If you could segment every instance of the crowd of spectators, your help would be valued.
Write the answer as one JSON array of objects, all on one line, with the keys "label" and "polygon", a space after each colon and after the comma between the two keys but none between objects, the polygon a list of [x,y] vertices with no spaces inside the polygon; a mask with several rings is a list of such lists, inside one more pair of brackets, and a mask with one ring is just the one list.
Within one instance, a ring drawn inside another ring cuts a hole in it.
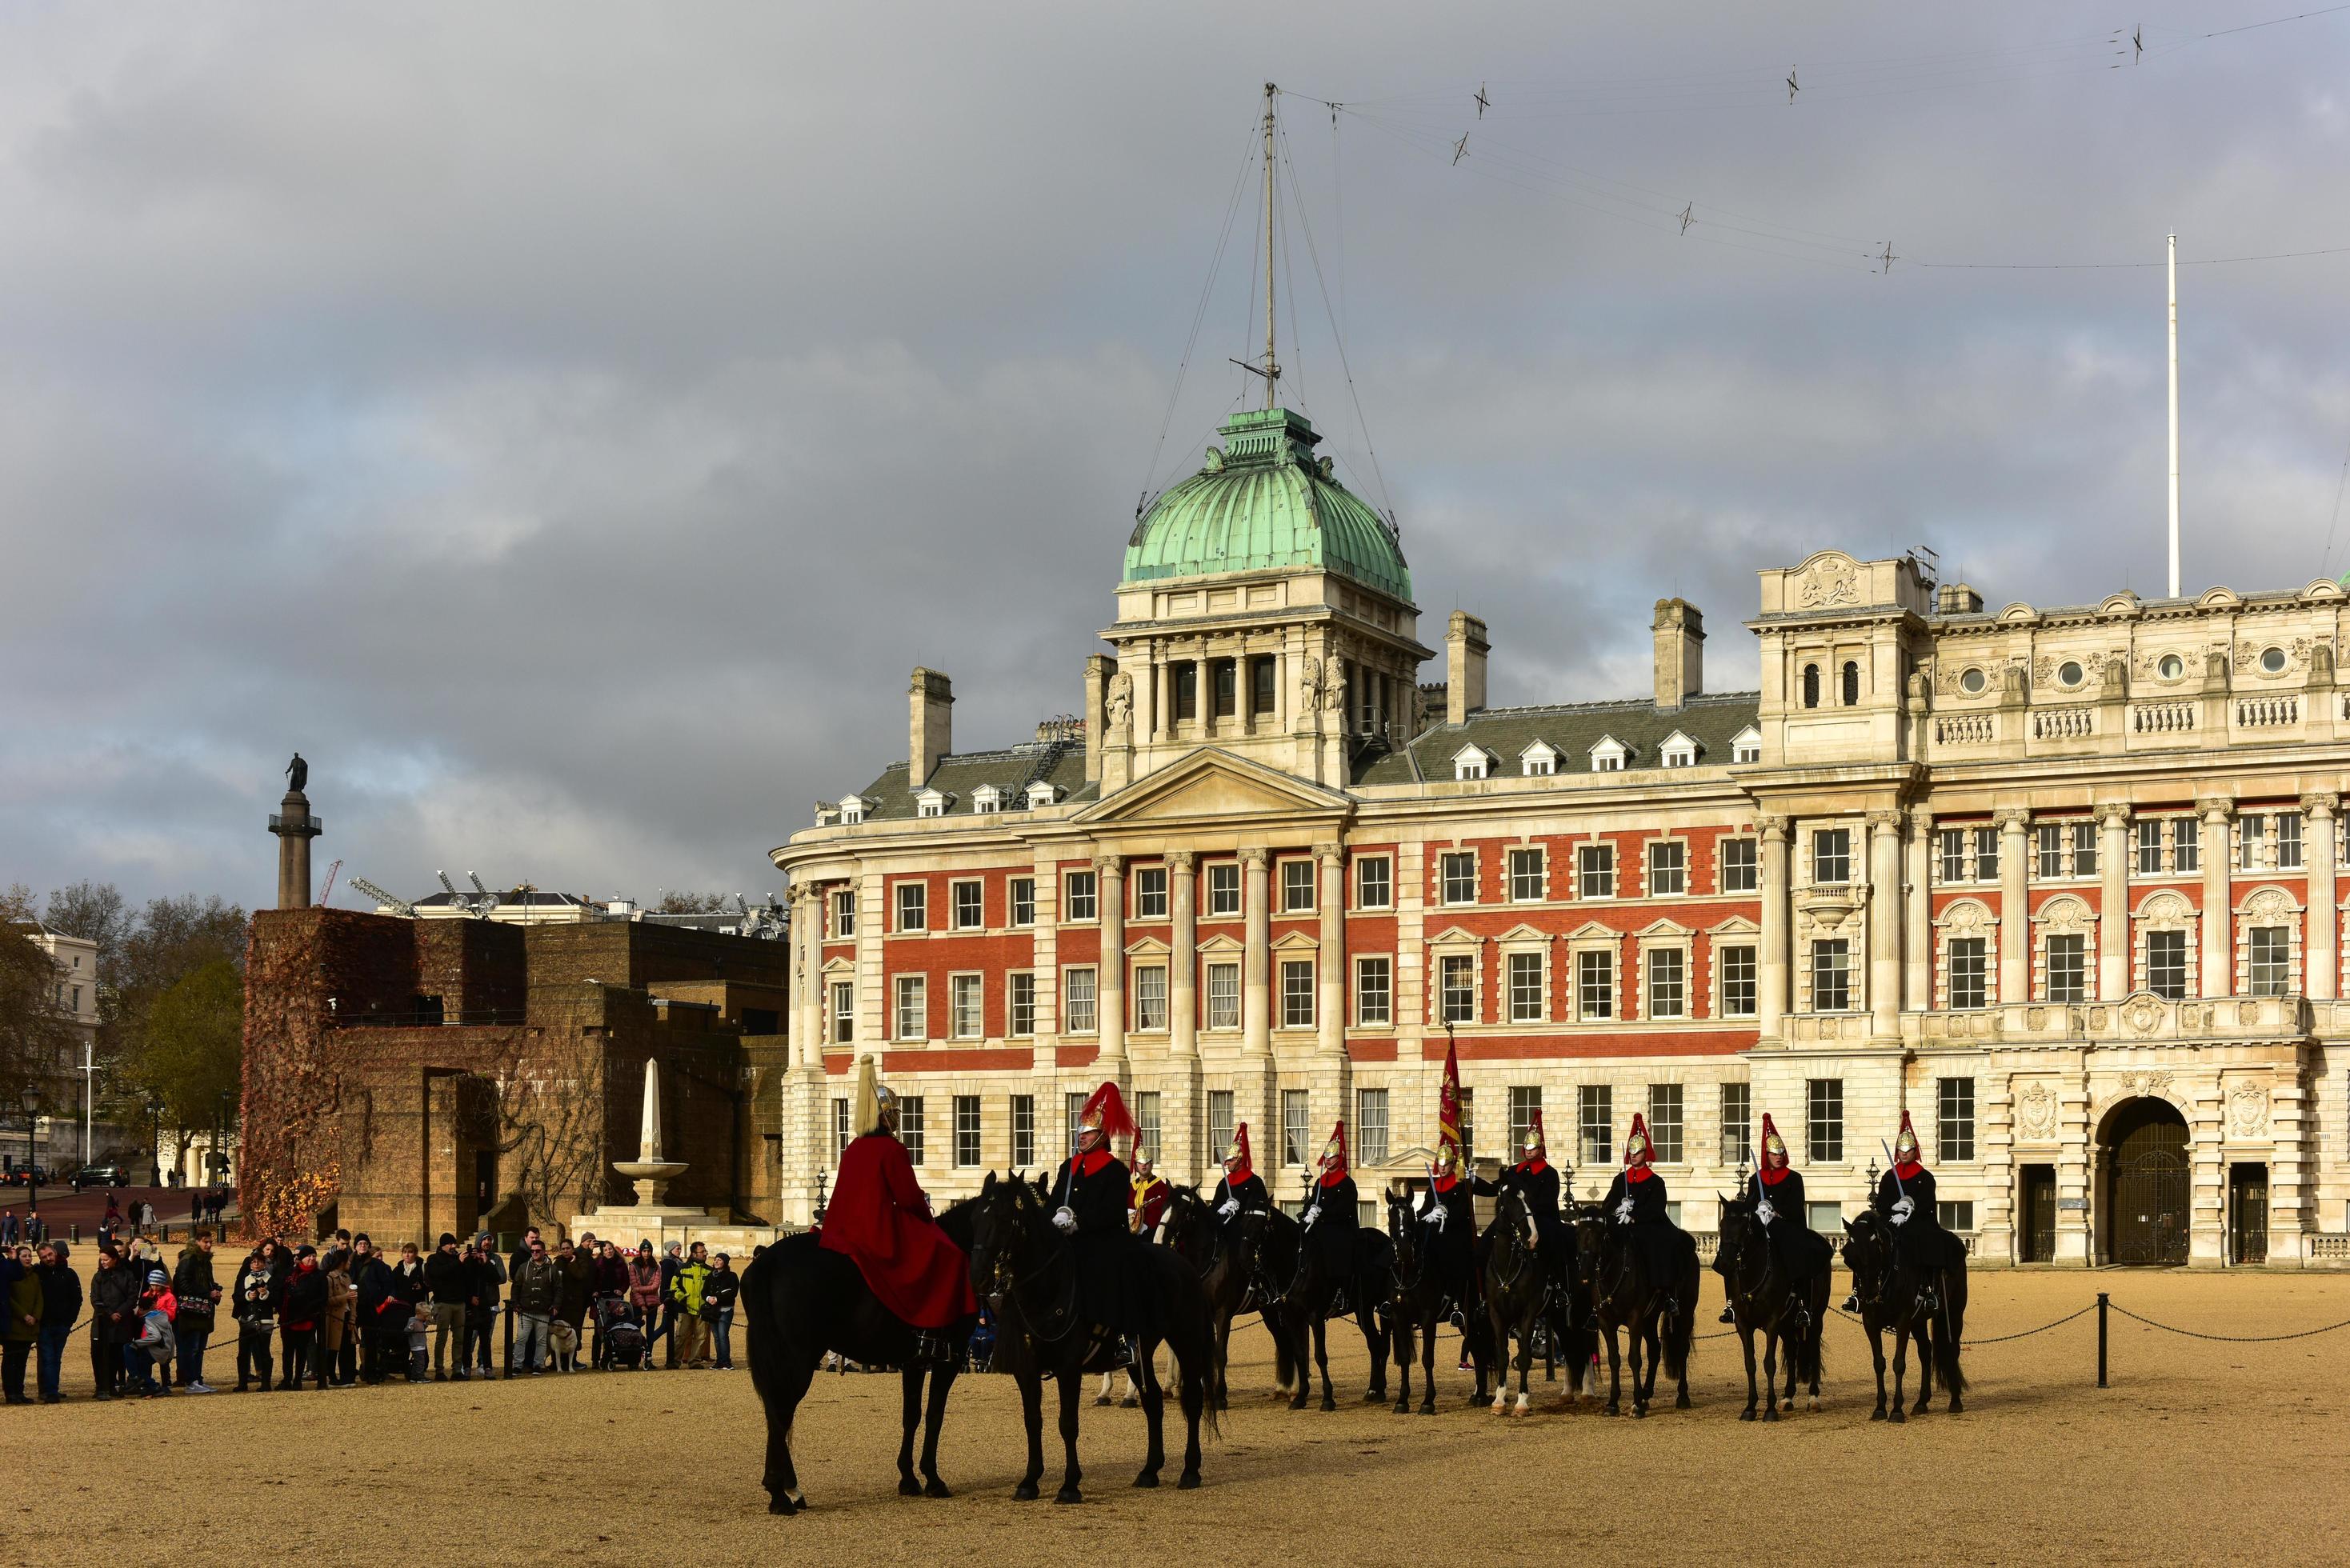
[{"label": "crowd of spectators", "polygon": [[[87,1290],[71,1263],[71,1243],[52,1238],[0,1248],[0,1297],[8,1314],[0,1379],[6,1404],[59,1403],[66,1344],[78,1329],[88,1332],[95,1399],[338,1387],[401,1379],[413,1383],[653,1368],[656,1347],[666,1347],[662,1367],[732,1369],[732,1331],[740,1281],[728,1255],[673,1242],[659,1256],[649,1241],[631,1252],[588,1234],[547,1244],[536,1227],[504,1257],[484,1232],[464,1242],[445,1232],[428,1256],[411,1241],[386,1252],[363,1233],[339,1231],[318,1246],[261,1239],[229,1272],[211,1228],[197,1225],[168,1272],[151,1232],[102,1239]],[[234,1342],[234,1390],[206,1383],[206,1354]],[[500,1353],[500,1313],[512,1313],[511,1350]],[[37,1395],[26,1393],[27,1362],[36,1365]]]}]

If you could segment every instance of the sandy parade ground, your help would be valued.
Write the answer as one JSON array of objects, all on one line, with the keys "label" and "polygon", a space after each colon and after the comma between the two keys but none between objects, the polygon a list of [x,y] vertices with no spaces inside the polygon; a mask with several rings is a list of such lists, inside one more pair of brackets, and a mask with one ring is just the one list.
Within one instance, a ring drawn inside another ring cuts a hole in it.
[{"label": "sandy parade ground", "polygon": [[[1662,1407],[1645,1420],[1543,1409],[1524,1420],[1470,1411],[1449,1335],[1440,1360],[1440,1414],[1429,1418],[1362,1404],[1362,1345],[1351,1330],[1332,1335],[1340,1410],[1291,1413],[1273,1402],[1270,1347],[1258,1328],[1236,1334],[1232,1407],[1207,1449],[1203,1490],[1150,1491],[1129,1488],[1142,1453],[1139,1412],[1084,1407],[1085,1504],[1014,1501],[1022,1453],[1017,1400],[1009,1379],[974,1376],[957,1384],[941,1459],[952,1500],[902,1500],[895,1493],[898,1380],[887,1376],[822,1376],[804,1407],[795,1447],[811,1512],[771,1519],[758,1484],[763,1424],[747,1373],[679,1372],[89,1404],[88,1353],[78,1334],[67,1354],[68,1404],[0,1412],[0,1443],[16,1468],[0,1526],[0,1562],[88,1562],[145,1554],[165,1520],[182,1548],[228,1553],[243,1521],[261,1525],[274,1559],[340,1552],[380,1563],[478,1561],[616,1560],[689,1541],[696,1562],[862,1562],[948,1553],[968,1562],[1489,1563],[1590,1556],[1649,1564],[1727,1562],[2344,1561],[2350,1552],[2332,1520],[2350,1499],[2350,1329],[2272,1345],[2189,1340],[2115,1316],[2111,1388],[2095,1387],[2095,1316],[1970,1354],[1969,1408],[1891,1427],[1868,1421],[1873,1388],[1863,1335],[1841,1318],[1830,1329],[1825,1409],[1769,1425],[1737,1420],[1744,1387],[1734,1339],[1697,1345],[1690,1411]],[[2287,1333],[2350,1317],[2350,1277],[2114,1272],[1991,1272],[1975,1277],[1970,1331],[1981,1339],[2049,1322],[2109,1291],[2118,1304],[2179,1326],[2243,1334]],[[1046,1499],[1060,1474],[1048,1393]],[[209,1358],[215,1385],[234,1384],[233,1349]],[[1701,1331],[1713,1333],[1718,1282],[1709,1272]]]}]

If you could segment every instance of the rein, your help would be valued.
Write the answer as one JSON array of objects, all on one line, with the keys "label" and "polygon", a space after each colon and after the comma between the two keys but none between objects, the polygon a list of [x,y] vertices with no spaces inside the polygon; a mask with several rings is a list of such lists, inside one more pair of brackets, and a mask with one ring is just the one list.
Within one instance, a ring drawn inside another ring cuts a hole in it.
[{"label": "rein", "polygon": [[[1026,1281],[1014,1272],[1007,1252],[999,1252],[993,1268],[994,1281],[1000,1291],[1020,1312],[1027,1337],[1041,1344],[1055,1344],[1067,1337],[1076,1326],[1076,1314],[1075,1310],[1079,1282],[1067,1242],[1055,1239],[1047,1243],[1051,1251],[1045,1265],[1031,1273],[1044,1273],[1057,1269],[1066,1276],[1066,1285],[1060,1293],[1062,1299],[1045,1314],[1039,1314],[1027,1297]],[[1032,1249],[1039,1240],[1024,1225],[1019,1239]],[[1062,1325],[1051,1332],[1045,1332],[1041,1325],[1058,1319]]]}]

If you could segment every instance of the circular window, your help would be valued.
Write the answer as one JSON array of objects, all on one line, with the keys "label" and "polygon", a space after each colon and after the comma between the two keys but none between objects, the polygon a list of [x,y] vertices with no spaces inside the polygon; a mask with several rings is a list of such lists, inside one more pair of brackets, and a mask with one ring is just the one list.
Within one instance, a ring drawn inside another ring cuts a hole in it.
[{"label": "circular window", "polygon": [[2067,660],[2059,666],[2057,676],[2059,682],[2065,687],[2080,686],[2085,676],[2083,667],[2078,661]]},{"label": "circular window", "polygon": [[2282,672],[2286,666],[2286,654],[2281,647],[2272,647],[2265,649],[2259,658],[2262,670],[2272,675]]},{"label": "circular window", "polygon": [[2166,680],[2178,680],[2184,671],[2184,662],[2178,655],[2164,655],[2158,664],[2158,672],[2160,678]]},{"label": "circular window", "polygon": [[1966,694],[1972,695],[1980,694],[1986,688],[1987,679],[1983,671],[1978,668],[1970,668],[1964,671],[1960,678],[1960,688]]}]

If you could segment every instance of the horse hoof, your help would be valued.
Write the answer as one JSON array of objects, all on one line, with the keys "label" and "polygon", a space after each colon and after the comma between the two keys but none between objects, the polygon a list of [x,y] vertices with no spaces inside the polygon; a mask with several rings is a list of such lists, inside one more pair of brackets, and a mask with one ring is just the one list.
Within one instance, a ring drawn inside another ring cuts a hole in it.
[{"label": "horse hoof", "polygon": [[1418,1413],[1422,1416],[1432,1417],[1439,1413],[1433,1400],[1429,1400],[1419,1407]]},{"label": "horse hoof", "polygon": [[1812,1413],[1818,1413],[1822,1408],[1821,1399],[1815,1396],[1809,1398],[1806,1408]]},{"label": "horse hoof", "polygon": [[1113,1403],[1110,1396],[1105,1394],[1097,1396],[1094,1402],[1096,1407],[1107,1407]]},{"label": "horse hoof", "polygon": [[1391,1407],[1391,1413],[1399,1415],[1407,1415],[1411,1413],[1411,1408],[1408,1401],[1399,1401]]},{"label": "horse hoof", "polygon": [[1201,1483],[1199,1472],[1195,1470],[1187,1470],[1180,1477],[1176,1490],[1198,1490]]},{"label": "horse hoof", "polygon": [[1015,1489],[1014,1496],[1017,1501],[1034,1501],[1040,1495],[1038,1486],[1033,1482],[1023,1481]]},{"label": "horse hoof", "polygon": [[1644,1419],[1648,1412],[1646,1404],[1636,1404],[1633,1411],[1635,1419]]},{"label": "horse hoof", "polygon": [[1781,1414],[1775,1407],[1767,1411],[1762,1418],[1764,1423],[1778,1423],[1781,1419]]},{"label": "horse hoof", "polygon": [[789,1516],[797,1511],[797,1508],[787,1495],[775,1494],[771,1496],[768,1507],[770,1514],[779,1516]]},{"label": "horse hoof", "polygon": [[1329,1413],[1336,1412],[1337,1407],[1333,1397],[1326,1395],[1320,1402],[1319,1407],[1323,1412]]},{"label": "horse hoof", "polygon": [[1128,1408],[1139,1408],[1139,1397],[1128,1396],[1119,1400],[1120,1407]]},{"label": "horse hoof", "polygon": [[1755,1410],[1750,1407],[1742,1411],[1739,1417],[1742,1421],[1750,1422],[1755,1421],[1758,1417]]},{"label": "horse hoof", "polygon": [[1691,1401],[1685,1390],[1677,1395],[1675,1405],[1676,1409],[1687,1409],[1691,1407]]},{"label": "horse hoof", "polygon": [[901,1497],[917,1497],[921,1495],[921,1485],[913,1476],[902,1477],[898,1490]]},{"label": "horse hoof", "polygon": [[1869,1418],[1873,1422],[1886,1422],[1888,1418],[1886,1410],[1880,1407],[1873,1411]]},{"label": "horse hoof", "polygon": [[949,1488],[940,1480],[932,1478],[927,1483],[923,1490],[923,1496],[933,1499],[948,1499],[953,1495]]},{"label": "horse hoof", "polygon": [[1964,1407],[1961,1401],[1954,1397],[1948,1406],[1948,1412],[1953,1414],[1961,1413]]},{"label": "horse hoof", "polygon": [[1065,1487],[1055,1495],[1054,1503],[1063,1505],[1074,1505],[1082,1502],[1081,1491],[1074,1487]]},{"label": "horse hoof", "polygon": [[1620,1417],[1621,1413],[1619,1406],[1612,1402],[1604,1407],[1604,1414],[1608,1417]]},{"label": "horse hoof", "polygon": [[1158,1474],[1151,1470],[1146,1470],[1138,1474],[1132,1484],[1137,1489],[1156,1489],[1159,1484]]},{"label": "horse hoof", "polygon": [[1905,1413],[1900,1409],[1897,1407],[1890,1412],[1885,1418],[1892,1424],[1905,1424],[1907,1419]]}]

